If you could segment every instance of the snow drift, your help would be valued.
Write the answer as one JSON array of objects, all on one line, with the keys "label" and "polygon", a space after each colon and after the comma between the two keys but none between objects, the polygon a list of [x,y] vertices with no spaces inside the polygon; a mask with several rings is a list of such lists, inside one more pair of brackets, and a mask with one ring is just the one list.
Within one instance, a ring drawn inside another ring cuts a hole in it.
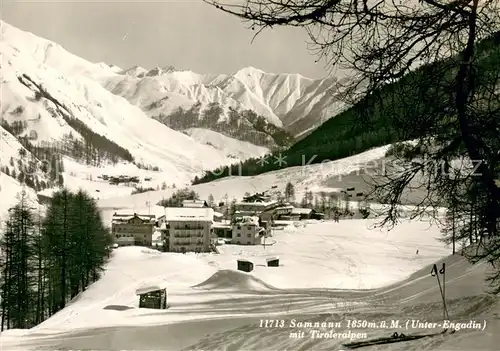
[{"label": "snow drift", "polygon": [[224,270],[219,270],[209,278],[203,282],[194,286],[192,288],[207,290],[251,290],[255,291],[272,290],[276,290],[276,288],[253,276],[249,273],[233,270],[226,269]]}]

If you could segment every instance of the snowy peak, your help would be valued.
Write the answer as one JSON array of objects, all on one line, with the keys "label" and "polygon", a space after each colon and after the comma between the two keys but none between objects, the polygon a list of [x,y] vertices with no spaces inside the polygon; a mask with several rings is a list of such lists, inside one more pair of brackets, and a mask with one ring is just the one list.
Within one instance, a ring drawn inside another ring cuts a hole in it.
[{"label": "snowy peak", "polygon": [[118,71],[116,72],[122,75],[127,75],[139,78],[150,77],[158,77],[166,74],[175,72],[180,70],[175,67],[171,65],[166,66],[161,68],[157,66],[149,70],[137,65],[127,69]]},{"label": "snowy peak", "polygon": [[136,65],[128,69],[124,70],[119,73],[122,75],[126,75],[136,77],[144,77],[145,75],[148,71],[144,68]]},{"label": "snowy peak", "polygon": [[171,73],[177,71],[179,71],[179,69],[174,66],[170,65],[168,65],[164,67],[163,66],[162,71],[165,73]]},{"label": "snowy peak", "polygon": [[260,69],[256,68],[252,66],[248,66],[238,70],[233,76],[250,77],[259,77],[265,74],[269,74]]},{"label": "snowy peak", "polygon": [[[231,112],[249,111],[262,118],[277,128],[282,128],[292,135],[299,135],[305,131],[310,131],[345,108],[331,92],[335,80],[331,78],[313,80],[299,74],[277,73],[268,73],[252,66],[245,67],[230,75],[222,74],[199,74],[186,70],[179,70],[171,65],[163,68],[158,67],[148,70],[135,66],[124,73],[142,80],[132,81],[117,77],[110,77],[102,83],[113,93],[125,97],[132,103],[139,106],[150,116],[164,121],[169,120],[172,114],[182,109],[182,111],[198,109],[199,115],[195,119],[202,120],[208,107],[218,106],[220,111],[218,121],[229,121]],[[190,123],[186,128],[202,127],[217,130],[215,126]],[[150,106],[158,107],[151,112]],[[167,125],[176,128],[182,128],[171,124]]]},{"label": "snowy peak", "polygon": [[19,29],[5,22],[0,20],[1,35],[2,41],[2,51],[4,46],[9,46],[19,53],[29,56],[31,60],[39,64],[44,64],[53,67],[57,67],[60,72],[70,76],[83,75],[94,78],[115,75],[115,69],[105,64],[92,63],[68,52],[62,46],[51,41],[37,36],[31,33]]},{"label": "snowy peak", "polygon": [[99,65],[100,66],[105,69],[111,69],[112,72],[117,73],[121,72],[122,70],[121,68],[113,64],[108,64],[104,62],[100,62]]},{"label": "snowy peak", "polygon": [[[122,97],[114,94],[102,86],[101,82],[115,77],[126,78],[124,84],[132,80],[134,85],[142,80],[114,73],[119,68],[103,63],[91,63],[68,52],[56,44],[1,22],[3,39],[0,47],[2,86],[2,102],[0,106],[1,135],[0,156],[1,166],[12,163],[7,171],[2,167],[2,174],[19,173],[19,168],[13,169],[21,152],[25,154],[26,160],[41,161],[51,158],[54,154],[65,156],[82,168],[124,165],[135,170],[145,169],[161,173],[167,183],[187,184],[197,175],[201,175],[204,171],[267,153],[268,149],[225,137],[215,132],[207,133],[197,131],[191,136],[172,129],[149,116],[145,112]],[[160,90],[165,91],[162,82],[152,79]],[[43,173],[32,183],[45,180]],[[28,180],[23,179],[28,186]]]},{"label": "snowy peak", "polygon": [[[227,136],[234,137],[245,134],[243,132],[233,133],[237,125],[249,125],[245,121],[236,122],[242,113],[250,113],[262,118],[268,123],[293,135],[298,135],[306,130],[312,130],[344,108],[343,104],[337,103],[331,92],[332,79],[314,80],[297,74],[275,73],[267,73],[260,69],[250,66],[241,69],[231,75],[219,74],[200,74],[187,70],[181,70],[172,66],[156,67],[149,70],[138,65],[121,71],[115,66],[103,63],[95,64],[80,58],[68,52],[59,45],[1,22],[4,41],[17,44],[16,49],[31,56],[36,62],[53,67],[66,76],[83,76],[97,81],[109,91],[124,98],[141,109],[150,117],[164,121],[171,119],[172,114],[188,111],[194,109],[198,111],[197,119],[189,122],[187,128],[207,128],[220,132],[227,129]],[[268,147],[273,147],[272,143],[258,144],[264,141],[259,135],[258,140],[244,140]],[[216,122],[195,124],[199,121],[207,119],[207,110],[210,119]],[[220,122],[233,125],[231,128],[216,126]]]}]

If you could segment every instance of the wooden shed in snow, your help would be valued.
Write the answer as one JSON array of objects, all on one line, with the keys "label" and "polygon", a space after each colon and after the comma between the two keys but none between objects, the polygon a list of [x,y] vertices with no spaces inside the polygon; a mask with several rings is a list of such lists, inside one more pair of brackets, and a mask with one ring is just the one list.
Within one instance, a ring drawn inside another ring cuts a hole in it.
[{"label": "wooden shed in snow", "polygon": [[162,309],[167,309],[167,290],[165,286],[159,285],[154,285],[152,286],[147,286],[136,290],[136,295],[139,296],[139,308]]},{"label": "wooden shed in snow", "polygon": [[238,259],[237,262],[237,269],[241,271],[249,272],[253,271],[254,266],[252,262],[244,259]]},{"label": "wooden shed in snow", "polygon": [[269,267],[279,267],[279,257],[270,257],[266,259],[267,265]]}]

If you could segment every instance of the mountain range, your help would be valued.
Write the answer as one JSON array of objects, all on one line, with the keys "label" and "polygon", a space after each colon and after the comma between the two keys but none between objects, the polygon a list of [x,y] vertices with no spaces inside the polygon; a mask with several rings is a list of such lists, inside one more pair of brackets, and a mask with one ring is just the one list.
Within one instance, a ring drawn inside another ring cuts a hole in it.
[{"label": "mountain range", "polygon": [[258,158],[272,151],[290,147],[301,135],[314,129],[326,118],[330,117],[334,108],[342,109],[330,92],[334,79],[313,80],[297,74],[281,74],[267,73],[252,67],[246,67],[232,74],[203,75],[169,66],[147,70],[138,66],[127,69],[104,63],[92,63],[65,50],[61,45],[27,32],[1,21],[1,89],[2,93],[1,118],[0,158],[2,174],[37,190],[57,185],[61,182],[48,168],[63,167],[63,158],[70,158],[86,166],[101,167],[128,164],[138,169],[160,172],[163,182],[189,184],[194,177],[208,170],[253,158]]},{"label": "mountain range", "polygon": [[[55,153],[72,157],[87,165],[100,166],[127,162],[138,168],[162,171],[169,183],[185,183],[204,170],[251,157],[257,157],[268,152],[268,148],[237,140],[216,132],[192,129],[182,132],[176,131],[157,121],[122,97],[114,94],[99,83],[117,76],[117,67],[89,62],[64,50],[60,45],[21,30],[1,21],[1,91],[2,95],[1,114],[0,162],[3,170],[2,175],[14,173],[18,176],[21,169],[18,165],[33,162],[37,169]],[[23,174],[39,174],[25,169]]]},{"label": "mountain range", "polygon": [[[175,129],[182,129],[201,126],[244,140],[273,147],[273,140],[266,141],[251,133],[252,128],[271,136],[277,146],[290,146],[292,138],[286,138],[282,131],[278,137],[274,136],[282,129],[292,137],[297,137],[313,129],[340,110],[343,106],[331,92],[336,78],[312,79],[296,74],[268,73],[253,67],[246,67],[232,74],[203,75],[169,66],[162,68],[156,67],[150,70],[136,66],[111,77],[106,77],[102,83],[112,93],[124,97],[133,104],[138,106],[150,116]],[[266,127],[258,127],[264,123]]]}]

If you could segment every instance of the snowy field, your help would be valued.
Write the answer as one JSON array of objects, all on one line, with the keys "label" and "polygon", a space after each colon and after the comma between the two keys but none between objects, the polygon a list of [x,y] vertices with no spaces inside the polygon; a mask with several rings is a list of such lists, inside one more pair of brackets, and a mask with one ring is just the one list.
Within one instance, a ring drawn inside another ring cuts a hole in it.
[{"label": "snowy field", "polygon": [[[363,314],[397,297],[402,306],[430,297],[429,304],[439,298],[433,280],[429,285],[428,272],[410,275],[449,254],[450,250],[437,241],[439,229],[424,222],[405,222],[390,232],[372,228],[373,221],[351,220],[337,223],[311,221],[300,227],[290,226],[274,233],[274,237],[268,239],[269,246],[250,246],[222,245],[220,254],[187,254],[165,253],[138,247],[126,247],[115,250],[102,279],[93,285],[64,309],[40,325],[26,332],[8,331],[1,336],[4,350],[39,350],[67,348],[73,349],[90,348],[111,350],[130,349],[180,350],[205,337],[207,333],[222,333],[238,327],[245,328],[247,333],[255,333],[255,323],[261,318],[315,318],[350,313]],[[135,289],[160,283],[167,287],[169,310],[138,310],[138,299],[135,295]],[[263,344],[254,334],[251,339],[235,336],[233,331],[227,339],[220,339],[221,334],[203,340],[208,346],[200,346],[194,349],[216,350],[235,343],[235,337],[241,345],[230,350],[257,349]],[[265,331],[273,348],[292,347],[300,341],[284,338],[280,331],[275,335]],[[235,271],[238,257],[254,261],[255,269],[251,274]],[[460,259],[451,258],[449,281],[463,284],[464,273],[453,278],[453,266],[463,268],[466,264]],[[279,255],[280,267],[265,267],[265,258]],[[484,272],[474,280],[465,282],[472,285],[480,294]],[[179,330],[197,325],[201,328],[188,333]],[[454,289],[449,295],[460,295],[462,291]],[[481,304],[491,305],[491,300],[480,300]],[[374,289],[379,290],[353,291],[344,289]],[[384,313],[395,313],[392,307]],[[459,307],[450,302],[452,310]],[[340,340],[330,341],[331,347]],[[173,338],[162,338],[163,333]],[[152,339],[146,335],[157,335]],[[130,335],[136,335],[131,342]]]}]

